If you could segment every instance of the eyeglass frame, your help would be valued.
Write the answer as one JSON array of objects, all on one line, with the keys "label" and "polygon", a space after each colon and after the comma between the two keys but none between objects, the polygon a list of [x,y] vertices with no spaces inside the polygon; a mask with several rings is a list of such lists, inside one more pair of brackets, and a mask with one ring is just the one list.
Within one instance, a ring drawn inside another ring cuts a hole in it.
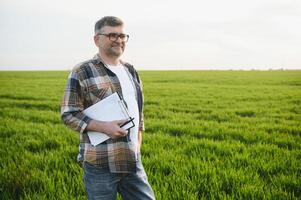
[{"label": "eyeglass frame", "polygon": [[[95,35],[103,35],[109,38],[110,41],[115,42],[118,40],[119,37],[123,42],[128,42],[129,38],[129,35],[128,34],[120,33],[116,33],[112,32],[114,33],[106,33],[108,34],[102,33],[98,33]],[[125,40],[124,40],[120,37],[123,36],[127,39]],[[113,36],[113,34],[116,35],[116,36]],[[113,38],[115,37],[115,39]]]}]

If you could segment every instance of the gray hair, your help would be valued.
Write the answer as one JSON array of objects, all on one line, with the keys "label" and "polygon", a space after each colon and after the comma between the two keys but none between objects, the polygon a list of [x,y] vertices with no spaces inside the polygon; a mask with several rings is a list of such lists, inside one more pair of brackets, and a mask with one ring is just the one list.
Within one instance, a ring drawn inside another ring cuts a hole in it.
[{"label": "gray hair", "polygon": [[110,26],[114,27],[117,26],[121,26],[123,25],[123,21],[117,17],[111,16],[106,16],[102,18],[95,23],[94,32],[95,34],[100,33],[101,33],[101,29],[106,26]]}]

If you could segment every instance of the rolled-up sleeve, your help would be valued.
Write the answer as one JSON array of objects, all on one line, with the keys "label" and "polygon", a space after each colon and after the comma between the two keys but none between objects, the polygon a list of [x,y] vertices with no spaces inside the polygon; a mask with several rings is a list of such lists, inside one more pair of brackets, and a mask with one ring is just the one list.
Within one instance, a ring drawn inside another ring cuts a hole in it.
[{"label": "rolled-up sleeve", "polygon": [[144,105],[143,104],[144,104],[144,100],[143,87],[142,81],[139,76],[137,72],[136,71],[138,79],[138,80],[140,84],[141,96],[142,100],[142,108],[140,112],[140,118],[139,127],[139,131],[145,131],[144,117],[144,113],[143,109]]},{"label": "rolled-up sleeve", "polygon": [[61,104],[61,117],[62,121],[66,124],[66,126],[72,129],[81,133],[83,133],[85,129],[89,123],[92,119],[87,116],[83,113],[84,107],[83,101],[84,101],[82,89],[80,82],[77,75],[76,71],[72,71],[69,76],[68,79],[63,98]]}]

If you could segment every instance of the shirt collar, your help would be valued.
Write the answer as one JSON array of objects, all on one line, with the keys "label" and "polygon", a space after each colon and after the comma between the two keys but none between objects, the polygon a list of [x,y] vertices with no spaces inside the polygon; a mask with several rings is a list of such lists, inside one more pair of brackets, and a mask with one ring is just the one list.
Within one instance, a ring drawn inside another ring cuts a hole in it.
[{"label": "shirt collar", "polygon": [[[94,56],[92,59],[93,60],[97,61],[96,62],[96,64],[100,64],[101,62],[105,67],[106,65],[102,59],[100,57],[98,53],[95,55]],[[120,62],[122,65],[126,65],[125,64],[121,59]]]}]

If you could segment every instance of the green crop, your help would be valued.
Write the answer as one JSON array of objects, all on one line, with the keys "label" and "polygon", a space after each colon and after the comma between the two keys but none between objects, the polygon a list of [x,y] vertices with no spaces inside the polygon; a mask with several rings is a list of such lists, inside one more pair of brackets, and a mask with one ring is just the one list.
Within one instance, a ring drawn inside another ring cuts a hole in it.
[{"label": "green crop", "polygon": [[[139,71],[143,84],[145,103],[144,112],[146,130],[143,134],[142,158],[148,179],[154,190],[158,200],[237,199],[301,199],[301,71]],[[0,199],[87,199],[82,179],[83,171],[76,161],[79,139],[78,133],[71,131],[63,125],[60,119],[60,104],[68,74],[67,72],[0,72]]]}]

